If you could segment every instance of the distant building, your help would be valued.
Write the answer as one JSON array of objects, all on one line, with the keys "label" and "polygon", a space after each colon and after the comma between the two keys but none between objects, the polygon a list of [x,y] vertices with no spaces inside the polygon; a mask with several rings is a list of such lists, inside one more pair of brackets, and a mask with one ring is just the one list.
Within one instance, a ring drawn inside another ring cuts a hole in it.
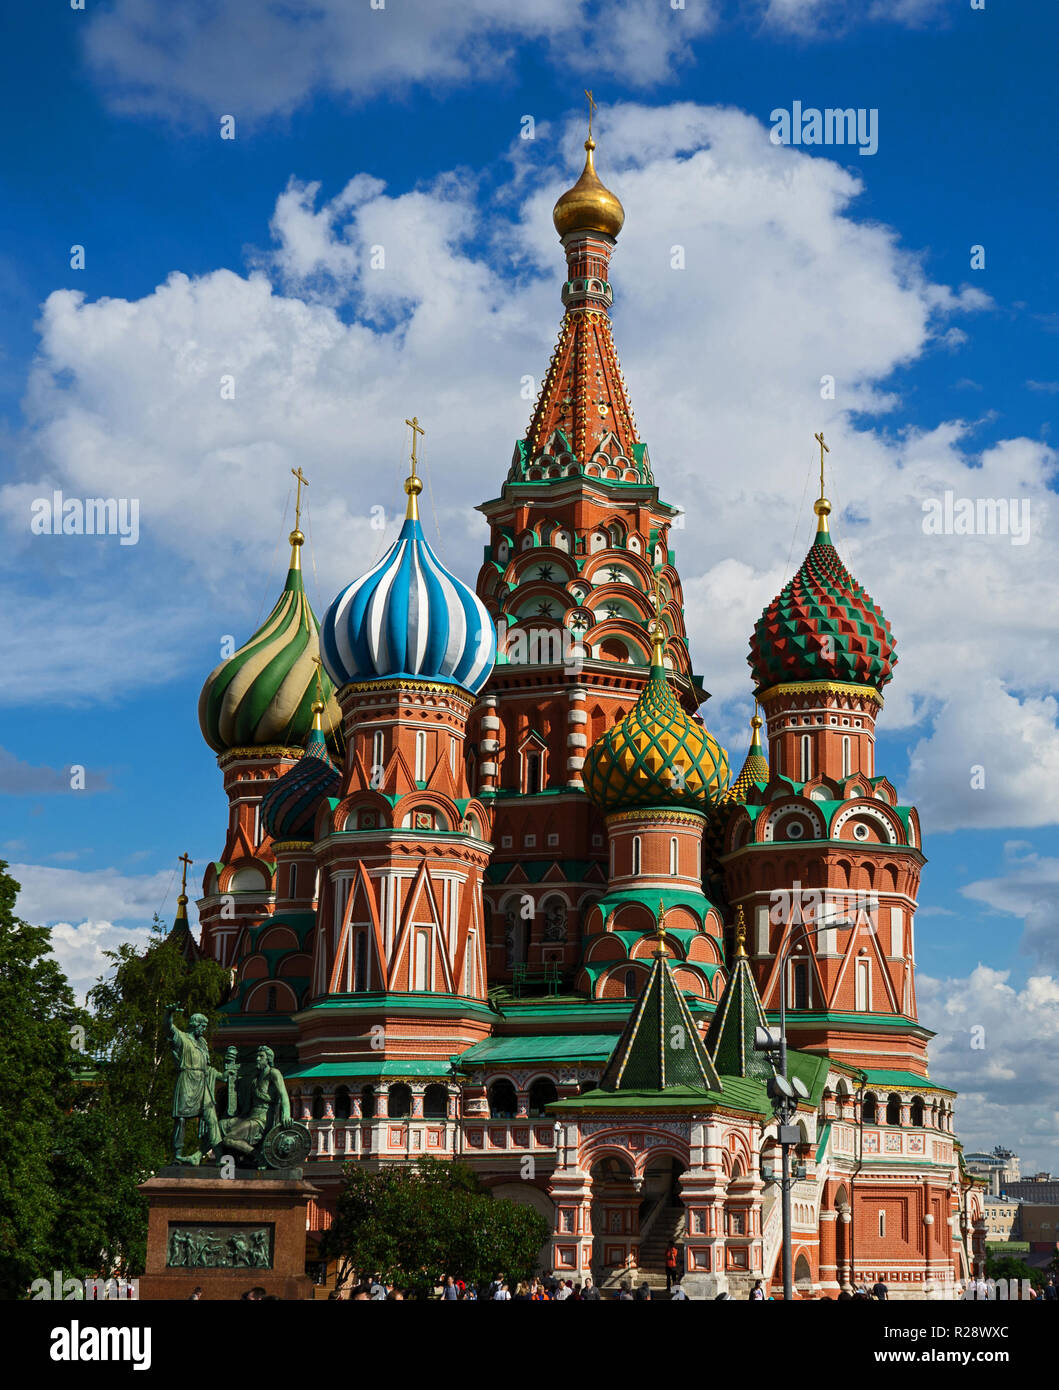
[{"label": "distant building", "polygon": [[1051,1174],[1042,1179],[1025,1180],[1007,1184],[1005,1195],[1018,1198],[1025,1202],[1037,1205],[1059,1205],[1059,1180],[1051,1179]]},{"label": "distant building", "polygon": [[992,1152],[973,1152],[965,1155],[965,1163],[967,1170],[975,1176],[986,1178],[990,1185],[989,1189],[992,1195],[997,1196],[1006,1191],[1010,1193],[1011,1189],[1010,1185],[1020,1179],[1021,1169],[1019,1156],[998,1145]]},{"label": "distant building", "polygon": [[985,1240],[987,1245],[991,1243],[1018,1241],[1024,1239],[1020,1214],[1022,1205],[1018,1199],[987,1195],[984,1199]]},{"label": "distant building", "polygon": [[[1020,1203],[1020,1219],[1021,1239],[1029,1242],[1031,1253],[1046,1253],[1059,1249],[1059,1197],[1044,1204]],[[1053,1187],[1059,1187],[1059,1184],[1048,1184]],[[987,1242],[991,1237],[987,1234]]]}]

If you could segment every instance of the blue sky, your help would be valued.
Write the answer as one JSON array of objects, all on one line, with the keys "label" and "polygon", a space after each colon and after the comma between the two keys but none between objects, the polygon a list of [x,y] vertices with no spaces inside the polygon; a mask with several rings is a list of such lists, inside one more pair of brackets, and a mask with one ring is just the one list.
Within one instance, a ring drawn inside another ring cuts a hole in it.
[{"label": "blue sky", "polygon": [[[473,505],[495,495],[530,412],[519,381],[543,373],[560,317],[561,254],[547,214],[578,168],[586,85],[596,91],[599,171],[624,200],[627,220],[613,263],[616,344],[663,495],[688,511],[677,547],[697,668],[713,694],[705,717],[739,757],[750,707],[745,638],[812,538],[806,491],[815,428],[828,430],[837,544],[895,626],[900,660],[882,720],[877,763],[922,810],[928,858],[916,927],[921,1015],[939,1032],[932,1073],[966,1092],[960,1123],[971,1144],[1007,1142],[1040,1166],[1059,1167],[1059,1110],[1045,1055],[1059,1036],[1055,655],[1054,420],[1059,394],[1052,88],[1057,19],[1038,5],[767,3],[524,3],[388,3],[383,11],[327,0],[300,22],[239,0],[227,4],[89,3],[87,11],[23,6],[8,21],[0,95],[8,141],[0,168],[0,403],[5,463],[0,494],[6,612],[1,668],[0,847],[25,885],[23,914],[53,925],[58,953],[81,985],[99,971],[99,951],[174,910],[174,857],[187,848],[200,868],[224,842],[221,779],[196,727],[196,696],[226,634],[246,637],[283,583],[291,466],[307,471],[314,558],[307,581],[318,614],[383,539],[368,527],[371,503],[397,511],[406,414],[423,418],[441,555],[471,582],[485,532]],[[31,537],[30,504],[51,491],[140,498],[141,539]],[[878,110],[879,152],[770,145],[770,113],[793,103]],[[943,492],[1029,501],[1031,538],[922,536],[922,501]],[[219,405],[215,380],[228,367],[240,382],[236,403]],[[371,278],[365,248],[387,245],[387,274]],[[87,767],[88,791],[65,791],[71,763]],[[973,1025],[986,1027],[986,1052],[967,1049]],[[836,400],[820,401],[822,374],[837,376]],[[670,270],[672,246],[686,247],[686,270]],[[236,139],[218,138],[224,114],[235,115]],[[85,269],[70,269],[71,245],[85,246]],[[969,789],[974,765],[985,767],[985,790]]]}]

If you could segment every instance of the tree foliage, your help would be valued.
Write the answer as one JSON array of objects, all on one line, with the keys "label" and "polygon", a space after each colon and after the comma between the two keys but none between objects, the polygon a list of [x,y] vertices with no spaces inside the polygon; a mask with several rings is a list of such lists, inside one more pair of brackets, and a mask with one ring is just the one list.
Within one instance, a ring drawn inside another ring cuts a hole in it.
[{"label": "tree foliage", "polygon": [[86,1021],[52,952],[48,930],[27,924],[13,914],[19,885],[6,871],[6,862],[0,860],[0,1079],[0,1277],[0,1299],[24,1297],[28,1286],[35,1278],[50,1277],[53,1265],[53,1235],[61,1207],[52,1172],[54,1149],[75,1090],[77,1027]]},{"label": "tree foliage", "polygon": [[321,1241],[321,1257],[337,1264],[337,1284],[340,1289],[354,1276],[377,1273],[413,1296],[426,1298],[448,1273],[463,1279],[469,1284],[483,1285],[499,1271],[516,1280],[532,1275],[541,1246],[550,1234],[547,1221],[530,1206],[492,1197],[480,1187],[475,1174],[464,1165],[423,1158],[415,1167],[389,1166],[372,1174],[356,1163],[347,1165],[333,1223]]}]

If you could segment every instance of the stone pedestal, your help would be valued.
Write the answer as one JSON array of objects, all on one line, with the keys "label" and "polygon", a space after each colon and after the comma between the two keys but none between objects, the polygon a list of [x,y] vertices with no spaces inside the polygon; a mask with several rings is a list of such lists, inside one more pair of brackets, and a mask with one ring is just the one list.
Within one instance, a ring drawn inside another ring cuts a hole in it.
[{"label": "stone pedestal", "polygon": [[236,1169],[234,1178],[224,1179],[217,1168],[170,1166],[139,1186],[150,1202],[146,1270],[139,1283],[141,1300],[186,1300],[196,1286],[202,1286],[202,1300],[237,1299],[250,1288],[259,1287],[286,1300],[313,1298],[313,1283],[305,1273],[307,1204],[319,1191],[303,1179],[301,1169],[253,1171]]}]

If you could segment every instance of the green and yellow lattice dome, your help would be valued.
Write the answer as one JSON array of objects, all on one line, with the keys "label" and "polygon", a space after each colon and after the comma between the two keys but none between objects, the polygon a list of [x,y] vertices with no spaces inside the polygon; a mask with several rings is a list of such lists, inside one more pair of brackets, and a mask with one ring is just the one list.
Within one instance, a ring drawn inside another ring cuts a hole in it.
[{"label": "green and yellow lattice dome", "polygon": [[709,732],[686,714],[670,687],[662,660],[663,639],[656,635],[650,677],[635,707],[620,723],[605,732],[588,751],[583,772],[585,790],[591,800],[605,814],[638,807],[675,806],[707,812],[728,787],[730,772],[727,754]]}]

